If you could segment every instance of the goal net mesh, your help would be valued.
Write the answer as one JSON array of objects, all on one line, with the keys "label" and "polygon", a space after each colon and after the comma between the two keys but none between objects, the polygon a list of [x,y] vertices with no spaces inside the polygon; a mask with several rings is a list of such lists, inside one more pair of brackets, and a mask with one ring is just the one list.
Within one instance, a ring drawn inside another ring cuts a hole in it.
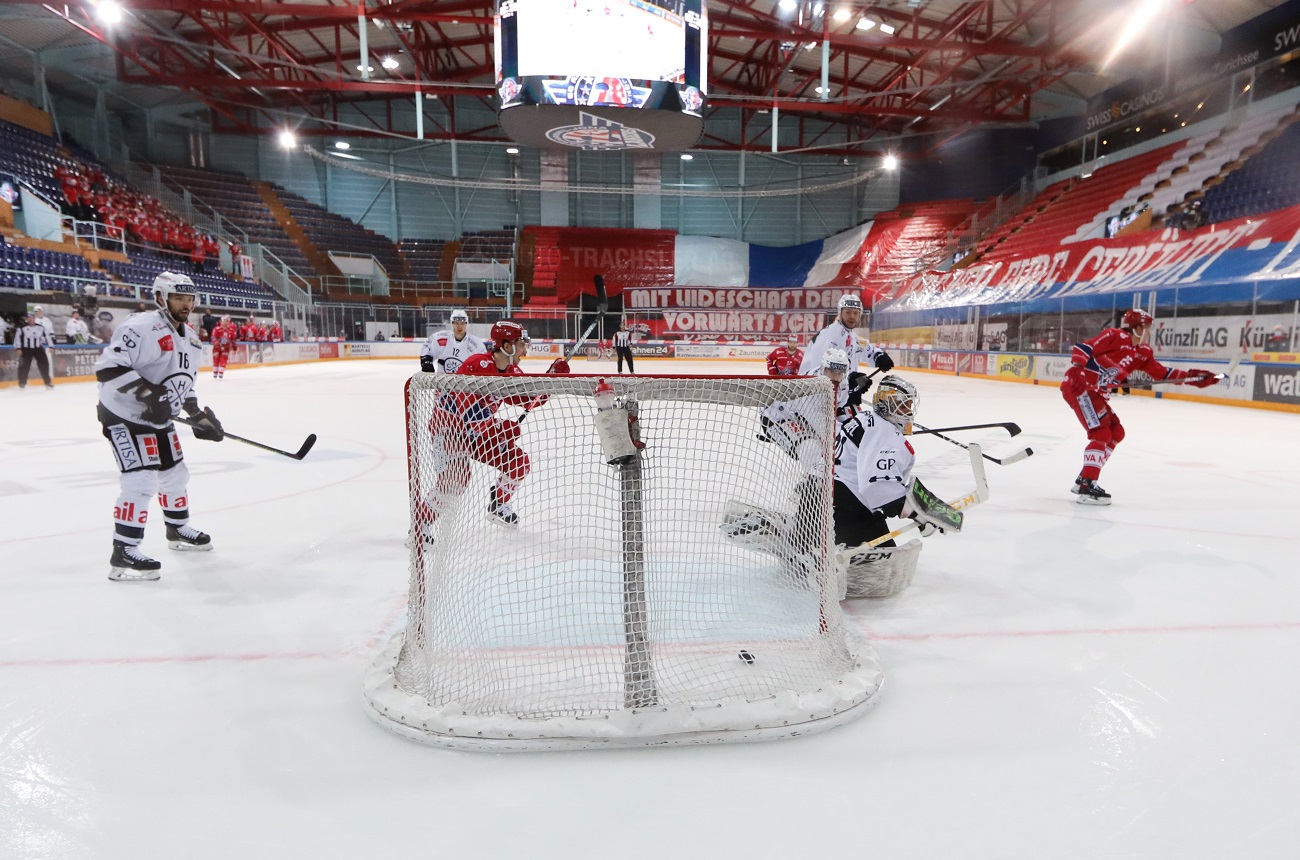
[{"label": "goal net mesh", "polygon": [[596,427],[595,376],[488,377],[417,374],[407,391],[410,504],[410,593],[406,628],[372,666],[365,692],[374,716],[389,729],[428,742],[463,748],[517,749],[746,740],[802,734],[842,722],[872,705],[884,678],[874,651],[842,614],[843,570],[836,570],[830,511],[834,426],[832,386],[822,378],[611,377],[620,410],[636,417],[644,448],[624,465],[607,464]]}]

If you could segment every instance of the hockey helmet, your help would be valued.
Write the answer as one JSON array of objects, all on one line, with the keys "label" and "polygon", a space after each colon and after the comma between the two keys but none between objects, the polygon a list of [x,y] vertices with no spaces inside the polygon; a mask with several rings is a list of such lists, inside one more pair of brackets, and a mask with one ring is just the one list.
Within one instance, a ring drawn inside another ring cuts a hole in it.
[{"label": "hockey helmet", "polygon": [[839,373],[841,380],[849,370],[849,359],[847,354],[844,350],[837,348],[828,348],[821,359],[821,369],[823,373]]},{"label": "hockey helmet", "polygon": [[895,426],[905,435],[910,434],[912,430],[912,423],[915,418],[919,396],[916,387],[911,383],[895,375],[887,375],[878,384],[873,400],[873,408],[876,413]]},{"label": "hockey helmet", "polygon": [[197,299],[197,290],[191,278],[185,275],[164,271],[155,278],[152,287],[155,302],[161,307],[166,306],[167,300],[171,295],[191,295]]},{"label": "hockey helmet", "polygon": [[796,346],[800,344],[801,339],[798,333],[790,332],[786,339],[788,344]]},{"label": "hockey helmet", "polygon": [[469,318],[467,312],[462,309],[453,310],[450,316],[450,323],[469,323]]},{"label": "hockey helmet", "polygon": [[1140,327],[1145,328],[1150,326],[1153,321],[1153,317],[1149,314],[1141,309],[1134,308],[1125,312],[1122,317],[1121,324],[1121,328],[1129,330]]},{"label": "hockey helmet", "polygon": [[[500,321],[493,325],[490,332],[490,338],[494,348],[504,348],[506,344],[514,344],[522,340],[524,336],[523,328],[517,323],[509,321]],[[506,352],[513,354],[514,346]]]},{"label": "hockey helmet", "polygon": [[850,293],[844,293],[839,297],[838,306],[839,310],[851,309],[860,311],[864,308],[860,296]]}]

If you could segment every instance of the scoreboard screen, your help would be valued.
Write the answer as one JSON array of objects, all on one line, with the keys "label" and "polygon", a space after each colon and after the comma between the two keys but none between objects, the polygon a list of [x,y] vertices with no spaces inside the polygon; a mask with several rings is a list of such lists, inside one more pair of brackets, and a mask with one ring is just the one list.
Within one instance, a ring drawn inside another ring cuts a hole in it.
[{"label": "scoreboard screen", "polygon": [[[498,7],[495,31],[496,81],[503,126],[512,132],[520,127],[522,111],[507,122],[507,111],[518,106],[577,106],[669,111],[697,118],[702,117],[707,81],[707,0],[502,0]],[[583,148],[664,148],[657,145],[637,145],[632,134],[633,145]],[[551,142],[572,146],[571,140],[558,141],[551,137]],[[582,121],[591,126],[595,121],[588,117]]]}]

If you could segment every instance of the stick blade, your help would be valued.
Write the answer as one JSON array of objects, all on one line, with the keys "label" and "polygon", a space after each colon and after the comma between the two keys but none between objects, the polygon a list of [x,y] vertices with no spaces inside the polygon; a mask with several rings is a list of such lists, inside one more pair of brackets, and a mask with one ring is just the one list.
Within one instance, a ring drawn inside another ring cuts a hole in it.
[{"label": "stick blade", "polygon": [[1014,453],[1004,458],[994,461],[1001,465],[1008,465],[1028,458],[1034,454],[1032,448],[1027,447],[1022,450]]},{"label": "stick blade", "polygon": [[317,437],[314,433],[309,435],[297,453],[292,456],[298,460],[302,460],[313,447],[317,440]]},{"label": "stick blade", "polygon": [[1021,429],[1018,424],[1010,421],[1003,425],[1007,429],[1009,436],[1013,437],[1021,433]]}]

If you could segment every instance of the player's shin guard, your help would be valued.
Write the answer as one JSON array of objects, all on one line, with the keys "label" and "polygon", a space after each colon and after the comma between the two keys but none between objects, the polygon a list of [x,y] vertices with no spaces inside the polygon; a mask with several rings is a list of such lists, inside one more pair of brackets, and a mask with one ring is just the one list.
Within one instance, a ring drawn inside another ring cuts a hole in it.
[{"label": "player's shin guard", "polygon": [[163,510],[169,548],[178,551],[208,551],[212,549],[210,536],[190,526],[187,494],[188,470],[183,461],[160,473],[159,479],[160,489],[159,500]]}]

